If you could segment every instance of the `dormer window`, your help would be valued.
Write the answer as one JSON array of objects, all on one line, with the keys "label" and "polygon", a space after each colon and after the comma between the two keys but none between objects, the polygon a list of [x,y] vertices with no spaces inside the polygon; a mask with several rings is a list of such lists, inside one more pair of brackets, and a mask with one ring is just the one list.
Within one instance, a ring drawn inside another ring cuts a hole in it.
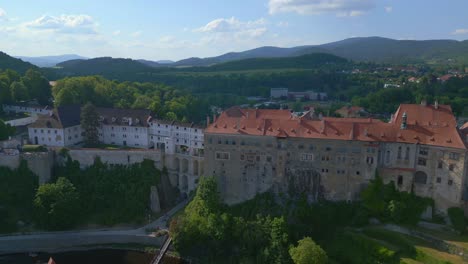
[{"label": "dormer window", "polygon": [[104,117],[103,116],[99,116],[98,120],[99,122],[103,122],[104,121]]},{"label": "dormer window", "polygon": [[128,123],[128,118],[127,117],[123,117],[122,120],[122,122],[127,123]]},{"label": "dormer window", "polygon": [[139,124],[140,121],[137,117],[135,120],[135,124]]},{"label": "dormer window", "polygon": [[116,118],[114,117],[112,117],[111,120],[113,123],[116,122]]}]

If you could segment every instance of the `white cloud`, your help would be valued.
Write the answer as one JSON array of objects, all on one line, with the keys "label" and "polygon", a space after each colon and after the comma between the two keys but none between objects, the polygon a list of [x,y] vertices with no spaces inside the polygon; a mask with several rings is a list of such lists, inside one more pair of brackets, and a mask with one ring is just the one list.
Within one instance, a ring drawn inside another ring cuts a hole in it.
[{"label": "white cloud", "polygon": [[248,39],[257,38],[263,36],[268,30],[266,26],[268,23],[263,17],[257,20],[249,21],[241,21],[234,17],[230,18],[221,18],[211,21],[204,26],[194,29],[193,32],[199,32],[204,33],[209,35],[208,37],[202,38],[202,42],[209,40],[209,42],[224,42],[229,41],[236,42],[241,39],[244,41]]},{"label": "white cloud", "polygon": [[113,36],[117,36],[121,34],[121,31],[119,30],[115,30],[112,34]]},{"label": "white cloud", "polygon": [[131,32],[130,36],[136,38],[136,37],[140,37],[142,35],[142,31],[136,31],[132,33]]},{"label": "white cloud", "polygon": [[384,8],[387,13],[391,13],[393,11],[393,7],[391,6],[385,6]]},{"label": "white cloud", "polygon": [[257,28],[266,24],[266,20],[262,18],[254,21],[248,21],[244,22],[237,19],[234,17],[232,17],[227,19],[225,18],[216,19],[208,23],[204,26],[193,30],[196,32],[231,32],[247,30]]},{"label": "white cloud", "polygon": [[459,35],[468,34],[468,28],[464,28],[466,29],[457,29],[451,33],[454,35]]},{"label": "white cloud", "polygon": [[316,15],[326,13],[332,13],[338,16],[361,16],[375,7],[375,0],[269,0],[268,6],[270,14],[293,12],[303,15]]},{"label": "white cloud", "polygon": [[40,17],[33,21],[25,23],[24,26],[30,29],[34,30],[38,30],[51,31],[56,33],[73,34],[98,34],[96,29],[98,25],[91,16],[87,15],[69,15],[51,16],[45,15]]}]

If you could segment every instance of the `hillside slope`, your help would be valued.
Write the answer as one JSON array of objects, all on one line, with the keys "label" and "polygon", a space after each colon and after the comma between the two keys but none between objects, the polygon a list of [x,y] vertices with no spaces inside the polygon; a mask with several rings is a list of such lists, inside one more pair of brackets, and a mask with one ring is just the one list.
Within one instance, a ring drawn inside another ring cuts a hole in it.
[{"label": "hillside slope", "polygon": [[37,68],[37,67],[27,62],[25,62],[19,59],[12,57],[5,53],[1,52],[0,53],[0,69],[4,70],[6,69],[10,69],[16,71],[21,74],[24,74],[28,69],[33,68]]}]

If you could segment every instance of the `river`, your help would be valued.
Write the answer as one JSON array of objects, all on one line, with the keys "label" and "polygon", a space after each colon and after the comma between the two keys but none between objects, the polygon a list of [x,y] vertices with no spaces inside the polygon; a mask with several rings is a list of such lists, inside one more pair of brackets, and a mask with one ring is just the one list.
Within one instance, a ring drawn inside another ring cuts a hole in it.
[{"label": "river", "polygon": [[[149,264],[155,254],[153,254],[135,251],[108,249],[102,249],[98,250],[78,251],[49,254],[43,253],[38,254],[36,257],[32,257],[27,254],[22,254],[4,255],[0,256],[0,264],[46,264],[51,256],[55,260],[56,264],[101,264],[105,263],[118,264]],[[165,256],[163,263],[166,264],[180,264],[184,263],[183,260],[173,257]]]}]

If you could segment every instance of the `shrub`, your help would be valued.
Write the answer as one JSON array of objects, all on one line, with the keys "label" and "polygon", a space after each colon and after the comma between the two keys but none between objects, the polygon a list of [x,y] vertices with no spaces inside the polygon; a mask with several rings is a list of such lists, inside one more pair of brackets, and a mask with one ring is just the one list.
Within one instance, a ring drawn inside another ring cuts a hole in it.
[{"label": "shrub", "polygon": [[460,208],[456,207],[452,207],[448,209],[448,215],[455,230],[456,230],[462,234],[464,233],[466,228],[466,224],[463,210]]},{"label": "shrub", "polygon": [[47,152],[47,148],[43,147],[45,146],[37,145],[24,145],[22,148],[23,151],[26,152]]}]

